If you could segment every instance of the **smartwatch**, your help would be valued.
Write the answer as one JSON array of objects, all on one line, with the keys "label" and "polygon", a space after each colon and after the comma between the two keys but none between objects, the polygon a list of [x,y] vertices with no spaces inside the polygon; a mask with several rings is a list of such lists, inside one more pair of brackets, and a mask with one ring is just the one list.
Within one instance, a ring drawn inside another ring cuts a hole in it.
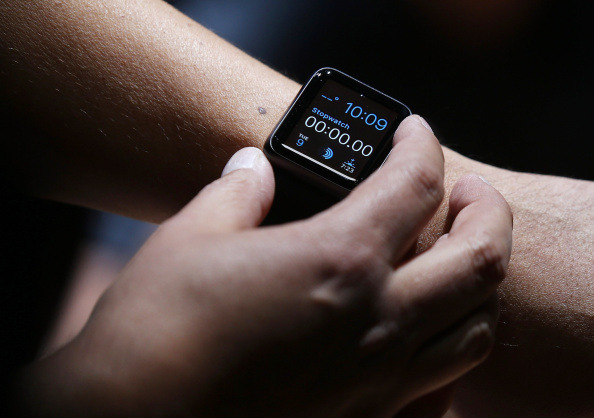
[{"label": "smartwatch", "polygon": [[332,68],[323,68],[315,72],[302,88],[295,99],[265,143],[264,152],[274,169],[276,184],[275,197],[271,211],[264,223],[271,224],[306,218],[329,207],[340,200],[384,163],[392,148],[393,135],[400,122],[412,113],[410,109],[402,103],[344,73]]}]

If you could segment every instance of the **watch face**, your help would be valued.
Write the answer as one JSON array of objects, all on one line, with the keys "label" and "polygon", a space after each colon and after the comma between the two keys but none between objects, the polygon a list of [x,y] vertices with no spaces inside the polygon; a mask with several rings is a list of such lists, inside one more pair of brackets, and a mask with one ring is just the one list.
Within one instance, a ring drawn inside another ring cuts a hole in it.
[{"label": "watch face", "polygon": [[318,71],[305,86],[271,137],[270,146],[275,152],[307,170],[335,183],[347,189],[351,189],[381,165],[391,149],[393,134],[399,124],[411,111],[403,104],[356,80],[336,70],[326,68]]}]

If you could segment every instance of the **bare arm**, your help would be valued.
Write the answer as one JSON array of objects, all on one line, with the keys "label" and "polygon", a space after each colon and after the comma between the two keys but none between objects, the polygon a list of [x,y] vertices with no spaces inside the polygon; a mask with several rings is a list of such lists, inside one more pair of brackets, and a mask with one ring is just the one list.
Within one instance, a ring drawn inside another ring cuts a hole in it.
[{"label": "bare arm", "polygon": [[[4,140],[12,160],[19,168],[19,179],[31,193],[155,221],[167,218],[204,186],[218,176],[228,157],[241,146],[260,146],[300,86],[247,56],[160,1],[56,1],[4,2],[0,7],[0,41],[2,94],[17,106],[13,111],[32,128]],[[594,186],[589,182],[517,173],[486,166],[445,149],[448,186],[465,172],[479,172],[506,196],[515,213],[515,244],[508,278],[501,288],[502,310],[500,342],[488,364],[462,383],[458,407],[474,407],[542,408],[555,414],[548,401],[562,408],[586,408],[594,373],[592,318],[594,314],[592,261]],[[446,212],[444,208],[421,240],[421,246],[428,246],[439,236]]]},{"label": "bare arm", "polygon": [[299,86],[235,48],[161,1],[59,1],[3,2],[0,6],[0,43],[2,96],[17,107],[4,124],[19,115],[18,128],[10,135],[3,135],[13,165],[17,166],[22,187],[37,195],[159,222],[174,213],[201,188],[218,177],[224,164],[237,149],[250,145],[260,146],[297,92]]}]

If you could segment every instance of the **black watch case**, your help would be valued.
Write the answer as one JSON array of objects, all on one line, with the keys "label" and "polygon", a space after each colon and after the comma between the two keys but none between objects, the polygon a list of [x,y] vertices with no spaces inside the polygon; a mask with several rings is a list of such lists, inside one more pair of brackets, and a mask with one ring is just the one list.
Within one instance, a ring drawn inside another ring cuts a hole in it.
[{"label": "black watch case", "polygon": [[264,151],[273,166],[300,180],[337,197],[343,197],[382,165],[392,149],[393,135],[401,121],[412,113],[410,109],[402,103],[359,81],[335,69],[323,68],[315,72],[302,88],[294,101],[271,134],[264,147]]}]

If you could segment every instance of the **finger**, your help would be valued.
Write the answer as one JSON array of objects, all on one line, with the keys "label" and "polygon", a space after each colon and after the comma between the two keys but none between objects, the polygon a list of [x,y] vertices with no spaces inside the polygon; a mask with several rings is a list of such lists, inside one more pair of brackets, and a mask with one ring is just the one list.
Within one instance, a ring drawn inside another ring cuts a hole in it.
[{"label": "finger", "polygon": [[394,418],[416,418],[420,417],[427,418],[441,418],[450,408],[454,398],[456,386],[456,381],[420,397],[407,405],[396,414]]},{"label": "finger", "polygon": [[388,159],[383,166],[358,187],[344,200],[324,215],[339,219],[346,227],[341,230],[360,241],[375,243],[374,249],[391,262],[400,259],[438,207],[443,197],[443,154],[439,143],[423,119],[415,115],[405,119],[397,129],[394,139],[395,145]]},{"label": "finger", "polygon": [[240,230],[257,226],[264,219],[272,203],[274,192],[274,178],[272,168],[262,152],[258,148],[248,147],[240,150],[231,158],[225,167],[222,177],[204,188],[176,217],[192,223],[192,228],[196,228],[203,232],[220,232]]},{"label": "finger", "polygon": [[455,186],[450,197],[449,216],[454,219],[450,232],[442,238],[430,249],[399,268],[392,276],[386,288],[386,302],[389,306],[398,307],[413,335],[421,341],[454,323],[485,301],[494,291],[498,283],[504,278],[511,251],[512,237],[512,217],[510,208],[502,196],[492,187],[475,175],[464,177]]},{"label": "finger", "polygon": [[416,388],[422,392],[431,391],[450,383],[454,381],[479,364],[487,357],[493,345],[495,328],[498,315],[498,305],[496,297],[493,297],[466,318],[427,344],[411,358],[406,374],[411,387]]}]

